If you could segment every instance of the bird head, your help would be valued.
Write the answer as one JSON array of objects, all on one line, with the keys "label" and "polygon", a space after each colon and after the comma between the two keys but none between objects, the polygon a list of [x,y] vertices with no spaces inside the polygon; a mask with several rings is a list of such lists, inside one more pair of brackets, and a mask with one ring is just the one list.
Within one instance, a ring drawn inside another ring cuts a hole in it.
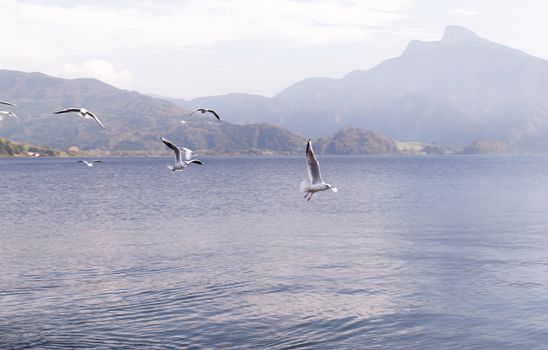
[{"label": "bird head", "polygon": [[326,186],[325,188],[326,190],[330,189],[334,192],[337,192],[338,190],[337,188],[329,184],[324,185]]}]

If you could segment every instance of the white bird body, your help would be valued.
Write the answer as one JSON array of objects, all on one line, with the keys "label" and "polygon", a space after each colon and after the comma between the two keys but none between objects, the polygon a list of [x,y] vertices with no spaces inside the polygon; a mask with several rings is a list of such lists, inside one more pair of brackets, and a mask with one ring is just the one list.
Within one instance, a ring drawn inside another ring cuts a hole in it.
[{"label": "white bird body", "polygon": [[12,113],[14,112],[6,111],[0,111],[0,121],[5,119],[8,118],[12,117],[16,119],[19,119],[16,114]]},{"label": "white bird body", "polygon": [[308,201],[310,201],[313,195],[317,192],[328,190],[333,190],[331,191],[336,192],[339,190],[337,188],[331,185],[324,182],[321,175],[319,164],[314,154],[310,138],[307,143],[306,152],[307,164],[307,168],[309,177],[309,181],[305,180],[302,182],[300,188],[301,192],[305,192],[305,199],[308,195]]},{"label": "white bird body", "polygon": [[53,113],[55,114],[60,114],[74,112],[79,113],[80,116],[86,119],[92,119],[96,121],[100,126],[100,127],[104,129],[105,127],[97,116],[88,110],[84,108],[70,108],[63,110],[55,112]]},{"label": "white bird body", "polygon": [[307,192],[314,193],[326,190],[332,189],[332,187],[328,184],[322,183],[314,184],[310,184],[309,180],[304,180],[301,184],[301,191],[303,192]]},{"label": "white bird body", "polygon": [[81,160],[77,161],[83,163],[89,167],[93,167],[94,163],[102,163],[102,161],[98,160],[89,161],[83,160]]},{"label": "white bird body", "polygon": [[[176,160],[175,164],[166,166],[173,171],[181,171],[187,168],[191,164],[195,164],[204,165],[201,161],[196,159],[192,159],[192,150],[183,147],[179,147],[172,142],[164,138],[161,138],[162,141],[166,146],[174,151]],[[183,161],[183,152],[185,159]]]}]

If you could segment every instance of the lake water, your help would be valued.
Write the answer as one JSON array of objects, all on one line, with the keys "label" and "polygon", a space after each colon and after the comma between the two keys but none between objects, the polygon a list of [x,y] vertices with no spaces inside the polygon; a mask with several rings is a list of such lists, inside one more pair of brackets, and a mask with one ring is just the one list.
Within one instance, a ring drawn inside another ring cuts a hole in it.
[{"label": "lake water", "polygon": [[0,159],[0,349],[63,349],[67,348],[110,349],[253,349],[545,349],[548,345],[548,156],[319,157],[325,181],[338,186],[339,193],[322,192],[307,203],[297,188],[306,175],[305,158],[202,158],[205,164],[177,174],[166,169],[172,158],[110,158],[90,169],[72,159]]}]

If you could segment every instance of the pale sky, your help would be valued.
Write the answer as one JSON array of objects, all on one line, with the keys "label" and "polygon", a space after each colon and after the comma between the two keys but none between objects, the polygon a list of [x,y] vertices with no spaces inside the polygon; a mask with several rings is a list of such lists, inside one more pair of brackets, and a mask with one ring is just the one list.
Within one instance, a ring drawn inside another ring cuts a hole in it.
[{"label": "pale sky", "polygon": [[548,59],[548,42],[544,36],[548,31],[548,1],[540,0],[330,0],[214,0],[120,1],[90,0],[73,1],[63,0],[0,0],[0,14],[2,51],[0,69],[36,71],[67,78],[94,77],[120,88],[165,96],[188,99],[201,96],[240,92],[272,96],[284,88],[305,78],[318,76],[338,78],[355,69],[367,69],[386,59],[399,55],[410,40],[438,40],[447,24],[465,26],[485,38],[519,49],[536,56]]}]

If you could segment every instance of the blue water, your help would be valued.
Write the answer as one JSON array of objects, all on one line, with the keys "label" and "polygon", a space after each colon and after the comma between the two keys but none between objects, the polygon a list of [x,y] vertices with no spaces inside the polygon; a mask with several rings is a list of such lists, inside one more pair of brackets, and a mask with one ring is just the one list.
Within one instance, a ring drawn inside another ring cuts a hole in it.
[{"label": "blue water", "polygon": [[548,156],[335,157],[320,157],[324,179],[339,188],[339,193],[323,192],[307,203],[297,188],[306,175],[304,158],[203,158],[205,165],[178,174],[166,170],[171,158],[110,158],[90,169],[72,159],[0,159],[0,349],[64,349],[68,348],[109,349],[243,349],[250,348],[293,349],[545,349],[548,343]]}]

